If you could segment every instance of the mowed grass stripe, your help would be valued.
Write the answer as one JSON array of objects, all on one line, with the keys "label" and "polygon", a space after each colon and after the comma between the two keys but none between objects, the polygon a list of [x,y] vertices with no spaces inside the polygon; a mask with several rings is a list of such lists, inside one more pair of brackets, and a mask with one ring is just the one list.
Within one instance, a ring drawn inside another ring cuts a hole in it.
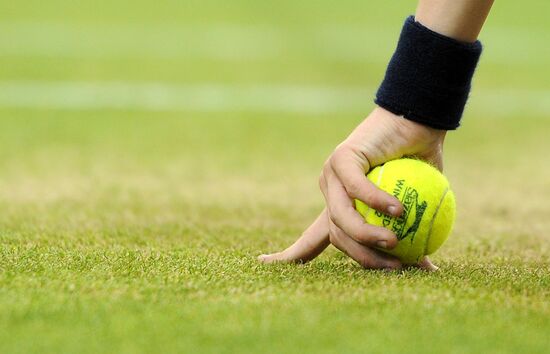
[{"label": "mowed grass stripe", "polygon": [[[52,22],[5,22],[0,22],[0,56],[29,57],[55,57],[95,59],[138,58],[160,59],[165,58],[206,58],[224,61],[262,61],[293,56],[314,56],[317,60],[339,62],[364,62],[385,64],[393,51],[400,28],[396,26],[365,24],[328,23],[324,25],[280,26],[265,24],[221,23],[189,24],[183,22],[179,24],[140,24],[122,23],[96,24]],[[539,29],[528,29],[517,27],[488,26],[483,32],[481,38],[486,45],[483,61],[489,64],[540,65],[550,61],[550,47],[544,45],[547,31]],[[512,42],[515,50],[509,51]]]},{"label": "mowed grass stripe", "polygon": [[[276,112],[314,114],[346,112],[364,112],[370,107],[375,90],[373,87],[346,86],[312,86],[289,84],[257,84],[251,85],[216,83],[192,84],[173,84],[158,82],[148,82],[136,83],[128,82],[44,81],[0,81],[0,107],[11,108],[34,108],[79,110],[96,109],[131,109],[151,111],[216,112]],[[542,116],[550,114],[550,90],[502,88],[500,89],[480,89],[473,92],[469,108],[473,112],[485,116],[500,117],[523,115]]]}]

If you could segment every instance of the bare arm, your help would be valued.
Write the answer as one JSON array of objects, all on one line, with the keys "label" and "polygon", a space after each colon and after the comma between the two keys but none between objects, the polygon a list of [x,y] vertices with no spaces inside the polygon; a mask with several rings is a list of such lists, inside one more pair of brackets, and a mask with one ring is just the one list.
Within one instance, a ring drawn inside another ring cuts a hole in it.
[{"label": "bare arm", "polygon": [[463,42],[474,42],[477,38],[488,15],[494,0],[420,0],[417,7],[415,17],[416,21],[436,32]]}]

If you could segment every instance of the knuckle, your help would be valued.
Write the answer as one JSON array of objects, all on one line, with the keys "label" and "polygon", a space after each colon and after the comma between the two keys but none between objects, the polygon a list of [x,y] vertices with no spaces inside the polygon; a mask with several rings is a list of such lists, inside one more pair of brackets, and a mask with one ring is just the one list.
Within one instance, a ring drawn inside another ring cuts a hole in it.
[{"label": "knuckle", "polygon": [[337,146],[329,158],[329,162],[332,167],[337,166],[338,164],[344,157],[347,153],[348,149],[346,145],[342,144],[338,145],[340,146]]},{"label": "knuckle", "polygon": [[339,244],[339,241],[341,237],[340,233],[338,229],[334,224],[330,224],[329,227],[329,239],[332,244],[337,245]]},{"label": "knuckle", "polygon": [[371,203],[375,202],[376,200],[376,191],[372,188],[365,188],[365,189],[362,194],[362,195],[366,200],[364,201]]},{"label": "knuckle", "polygon": [[341,248],[339,247],[340,241],[340,234],[339,236],[338,232],[334,232],[334,230],[331,230],[331,232],[329,232],[329,239],[330,243],[334,245],[338,248]]},{"label": "knuckle", "polygon": [[365,203],[374,208],[379,208],[383,206],[382,204],[382,200],[377,192],[378,191],[374,188],[365,188],[365,189],[361,195],[365,200],[364,201]]},{"label": "knuckle", "polygon": [[371,269],[375,267],[372,257],[371,257],[367,254],[362,254],[358,259],[357,261],[362,267],[367,269]]},{"label": "knuckle", "polygon": [[362,232],[358,234],[357,237],[360,243],[366,246],[372,246],[374,245],[376,241],[376,237],[370,233],[366,232]]},{"label": "knuckle", "polygon": [[339,144],[334,150],[331,156],[331,158],[335,159],[339,159],[340,158],[342,154],[345,149],[345,147],[343,144]]},{"label": "knuckle", "polygon": [[338,148],[336,148],[327,158],[324,165],[325,168],[332,168],[334,164],[334,162],[338,160],[337,154]]},{"label": "knuckle", "polygon": [[330,155],[325,161],[322,168],[322,173],[323,173],[327,176],[330,174],[333,168],[333,155]]},{"label": "knuckle", "polygon": [[345,187],[347,192],[350,197],[356,198],[360,196],[361,194],[362,189],[360,184],[356,182],[349,182]]},{"label": "knuckle", "polygon": [[329,210],[330,215],[329,217],[333,224],[338,225],[340,225],[340,217],[338,212],[337,212],[336,208],[332,207],[330,207]]},{"label": "knuckle", "polygon": [[367,269],[377,269],[385,267],[385,264],[380,260],[376,258],[366,254],[362,256],[361,255],[360,262],[361,266]]},{"label": "knuckle", "polygon": [[334,169],[338,164],[338,160],[337,156],[333,153],[329,158],[326,163],[325,168],[332,169]]},{"label": "knuckle", "polygon": [[324,191],[326,188],[326,180],[324,172],[321,172],[318,181],[319,185],[319,189],[320,187],[321,191]]}]

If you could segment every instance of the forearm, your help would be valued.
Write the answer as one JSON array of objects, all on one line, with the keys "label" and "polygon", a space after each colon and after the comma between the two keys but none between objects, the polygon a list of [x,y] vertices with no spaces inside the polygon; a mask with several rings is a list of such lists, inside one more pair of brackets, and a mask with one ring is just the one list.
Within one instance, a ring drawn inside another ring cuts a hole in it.
[{"label": "forearm", "polygon": [[494,0],[419,0],[415,16],[415,20],[419,22],[426,27],[436,32],[463,42],[474,42],[477,38],[493,4]]}]

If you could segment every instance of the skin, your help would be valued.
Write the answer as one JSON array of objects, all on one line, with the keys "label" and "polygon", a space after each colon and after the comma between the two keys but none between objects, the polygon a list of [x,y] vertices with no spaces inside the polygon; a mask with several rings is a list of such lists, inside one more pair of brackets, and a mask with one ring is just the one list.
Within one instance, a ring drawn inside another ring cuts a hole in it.
[{"label": "skin", "polygon": [[[364,268],[393,270],[400,269],[402,265],[399,260],[373,248],[375,247],[391,249],[397,245],[397,239],[394,233],[387,229],[367,224],[354,208],[353,199],[359,199],[371,207],[391,216],[399,216],[404,210],[398,199],[381,190],[365,178],[365,173],[384,162],[406,156],[414,156],[432,164],[443,172],[443,147],[446,131],[431,128],[396,115],[378,106],[368,116],[334,151],[325,162],[319,180],[320,188],[325,198],[326,207],[317,218],[290,247],[280,252],[259,256],[258,260],[263,263],[282,262],[306,262],[312,260],[331,244],[352,258]],[[476,40],[490,10],[493,0],[420,0],[414,17],[417,21],[434,31],[464,42],[472,42]],[[427,270],[438,270],[426,256],[417,266]]]}]

